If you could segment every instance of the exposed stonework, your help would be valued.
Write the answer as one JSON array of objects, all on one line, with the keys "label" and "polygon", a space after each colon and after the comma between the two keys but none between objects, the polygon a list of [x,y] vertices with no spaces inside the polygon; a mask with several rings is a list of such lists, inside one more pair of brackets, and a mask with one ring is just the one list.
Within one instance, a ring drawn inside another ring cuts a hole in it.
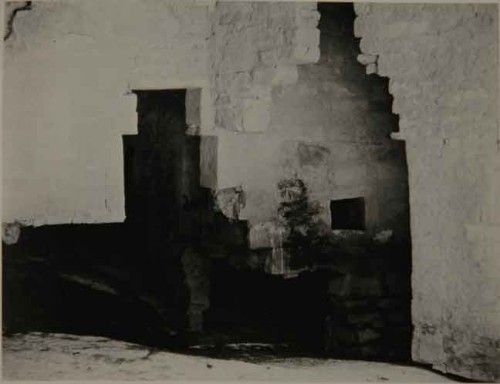
[{"label": "exposed stonework", "polygon": [[253,132],[261,132],[266,130],[269,124],[272,86],[297,81],[296,64],[316,62],[319,57],[319,32],[316,27],[319,18],[315,3],[239,2],[217,2],[212,17],[211,57],[213,68],[211,72],[215,105],[215,125],[220,128],[238,131]]},{"label": "exposed stonework", "polygon": [[18,13],[16,17],[16,31],[5,45],[5,63],[3,137],[5,143],[4,166],[4,222],[17,220],[27,225],[67,223],[115,222],[124,220],[122,135],[137,133],[136,99],[130,90],[187,88],[187,121],[190,134],[202,134],[201,185],[215,189],[238,186],[234,184],[221,185],[218,176],[221,159],[217,151],[224,141],[217,144],[218,128],[251,132],[265,131],[269,122],[272,86],[297,81],[297,64],[315,62],[319,55],[316,5],[312,3],[217,2],[188,0],[151,1],[125,0],[104,0],[98,4],[90,0],[33,3],[31,11]]},{"label": "exposed stonework", "polygon": [[414,325],[413,360],[432,364],[440,370],[479,380],[498,380],[500,376],[500,298],[498,244],[494,239],[500,237],[500,153],[498,146],[498,5],[434,4],[414,5],[356,4],[355,34],[362,38],[360,45],[364,55],[359,58],[366,68],[390,79],[390,91],[394,97],[393,112],[400,114],[400,132],[392,136],[406,141],[409,172],[413,256],[413,321]]},{"label": "exposed stonework", "polygon": [[276,218],[279,201],[277,183],[284,178],[298,177],[306,183],[311,200],[319,202],[321,209],[320,216],[328,228],[330,224],[330,200],[365,196],[366,206],[366,226],[368,231],[375,233],[385,229],[392,229],[398,238],[405,238],[408,233],[408,207],[406,167],[402,143],[390,140],[390,133],[397,130],[397,117],[390,112],[392,100],[388,92],[386,81],[376,76],[366,76],[364,67],[357,62],[359,47],[352,31],[352,15],[344,16],[345,11],[332,9],[330,13],[323,13],[319,25],[321,32],[321,57],[318,63],[299,65],[297,83],[276,85],[272,88],[270,108],[270,122],[266,131],[261,133],[221,132],[218,137],[218,155],[217,176],[219,188],[241,185],[246,195],[246,205],[241,211],[241,218],[249,220],[250,226],[259,225],[255,231],[251,230],[250,247],[257,248],[262,240],[257,233],[261,225]]},{"label": "exposed stonework", "polygon": [[[224,212],[233,219],[246,219],[258,229],[249,233],[253,248],[281,248],[278,230],[264,228],[277,212],[276,182],[284,176],[298,176],[305,180],[312,195],[324,207],[323,218],[328,223],[328,202],[334,198],[367,197],[367,229],[373,233],[389,228],[398,236],[407,211],[403,143],[389,140],[388,135],[405,140],[408,153],[412,210],[414,359],[463,376],[487,380],[499,378],[499,347],[500,287],[498,281],[498,240],[500,236],[500,171],[498,110],[498,13],[495,5],[397,5],[357,4],[356,35],[362,37],[360,53],[350,30],[332,30],[318,63],[318,14],[313,3],[276,3],[128,0],[34,2],[32,11],[17,13],[14,32],[5,44],[3,112],[3,221],[31,224],[118,222],[124,219],[122,135],[137,132],[135,89],[189,88],[187,99],[189,133],[201,135],[201,183],[215,190],[240,186],[246,197],[246,206],[231,201]],[[400,116],[399,132],[393,132],[398,120],[385,109],[388,105],[386,82],[364,73],[390,77],[389,90],[394,96],[393,111]],[[221,237],[244,244],[244,230],[237,237],[222,230]],[[357,57],[366,68],[352,64]],[[363,333],[363,341],[374,335]]]},{"label": "exposed stonework", "polygon": [[2,226],[2,240],[5,244],[9,245],[16,244],[18,241],[20,237],[21,231],[21,226],[19,223],[15,222],[13,223],[4,223]]},{"label": "exposed stonework", "polygon": [[365,358],[380,358],[404,361],[409,359],[411,339],[410,314],[408,303],[410,299],[409,266],[407,250],[402,249],[394,251],[392,243],[382,246],[373,244],[362,251],[341,250],[333,259],[330,267],[335,273],[331,276],[329,286],[330,311],[325,323],[325,352],[336,357]]},{"label": "exposed stonework", "polygon": [[245,207],[245,193],[241,187],[236,187],[234,188],[227,188],[218,190],[215,196],[216,209],[222,212],[224,216],[232,220],[238,220],[240,217],[240,213],[241,209]]}]

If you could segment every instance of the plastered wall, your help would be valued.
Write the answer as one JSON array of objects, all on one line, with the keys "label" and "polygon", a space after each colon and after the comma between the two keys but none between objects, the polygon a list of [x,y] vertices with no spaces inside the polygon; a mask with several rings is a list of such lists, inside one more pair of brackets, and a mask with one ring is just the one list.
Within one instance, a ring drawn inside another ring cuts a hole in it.
[{"label": "plastered wall", "polygon": [[[339,47],[327,47],[338,61],[320,61],[318,19],[314,3],[223,3],[170,0],[66,0],[34,3],[32,10],[17,13],[13,33],[5,43],[4,56],[2,149],[3,163],[3,221],[38,225],[79,222],[118,222],[124,219],[122,134],[137,133],[136,99],[129,90],[181,88],[199,89],[188,93],[195,105],[188,123],[202,134],[202,183],[214,189],[242,186],[248,200],[240,215],[253,225],[273,217],[277,201],[275,183],[285,175],[297,174],[307,180],[312,196],[325,204],[329,198],[348,197],[363,192],[375,197],[367,215],[373,223],[390,223],[398,212],[383,216],[393,190],[398,190],[398,199],[405,194],[401,183],[403,169],[391,167],[397,145],[387,139],[390,116],[373,109],[375,99],[384,93],[357,72],[344,72]],[[360,63],[365,64],[367,72],[389,78],[389,92],[394,96],[393,111],[399,115],[399,131],[393,137],[405,141],[409,170],[413,271],[413,358],[449,372],[477,379],[499,379],[500,291],[498,254],[500,234],[500,170],[498,112],[498,11],[495,5],[418,5],[356,4],[355,34],[362,38]]]},{"label": "plastered wall", "polygon": [[188,88],[187,105],[190,133],[202,133],[202,184],[213,189],[220,188],[218,165],[224,169],[225,140],[217,140],[220,131],[260,131],[268,125],[271,85],[296,80],[296,64],[316,61],[319,55],[317,23],[318,17],[314,3],[255,3],[171,0],[167,1],[107,0],[97,2],[89,0],[64,0],[33,3],[32,9],[16,13],[13,32],[5,44],[4,76],[3,161],[3,222],[19,221],[27,225],[123,221],[124,213],[122,134],[136,133],[136,100],[130,90]]},{"label": "plastered wall", "polygon": [[361,38],[360,47],[365,55],[359,59],[368,64],[367,70],[389,78],[390,91],[394,97],[393,110],[400,115],[400,133],[393,136],[406,142],[409,170],[413,272],[412,276],[413,298],[412,307],[414,328],[413,357],[416,361],[433,364],[438,369],[478,380],[498,380],[500,376],[500,263],[499,255],[500,221],[500,163],[498,117],[498,5],[453,5],[449,4],[399,5],[356,4],[355,34]]},{"label": "plastered wall", "polygon": [[319,17],[315,2],[218,2],[211,15],[212,31],[210,46],[212,91],[215,103],[215,126],[226,130],[245,132],[263,132],[269,123],[271,92],[273,85],[296,81],[297,64],[316,62],[319,57],[319,32],[316,27]]},{"label": "plastered wall", "polygon": [[48,2],[35,2],[31,10],[17,13],[14,23],[14,31],[5,44],[4,57],[3,110],[3,222],[11,222],[15,220],[34,225],[62,223],[123,221],[124,217],[122,134],[137,133],[136,97],[128,92],[132,89],[201,87],[207,79],[206,37],[208,30],[208,7],[187,1],[166,1],[106,0],[97,2],[84,0],[65,0]]},{"label": "plastered wall", "polygon": [[[317,63],[297,65],[295,80],[272,86],[269,97],[269,122],[259,131],[227,132],[219,135],[219,156],[218,179],[220,187],[242,186],[246,194],[246,204],[241,213],[241,218],[249,220],[251,226],[271,220],[277,216],[277,207],[280,201],[277,184],[281,179],[299,177],[306,183],[310,199],[320,203],[322,221],[330,227],[330,200],[365,196],[367,229],[371,232],[390,229],[402,237],[408,234],[408,204],[407,177],[403,143],[391,140],[390,133],[398,130],[398,119],[391,111],[392,100],[387,88],[387,81],[375,75],[367,76],[363,65],[357,62],[359,47],[352,30],[354,15],[349,13],[351,8],[345,6],[340,9],[322,9],[320,24],[320,57]],[[253,230],[266,227],[258,225]]]}]

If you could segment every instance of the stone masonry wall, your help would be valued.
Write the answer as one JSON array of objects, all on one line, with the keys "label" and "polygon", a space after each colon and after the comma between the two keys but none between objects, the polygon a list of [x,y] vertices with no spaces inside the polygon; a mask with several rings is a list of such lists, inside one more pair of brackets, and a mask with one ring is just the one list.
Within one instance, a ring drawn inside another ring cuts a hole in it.
[{"label": "stone masonry wall", "polygon": [[187,88],[187,122],[191,133],[202,133],[201,155],[202,185],[220,190],[218,163],[223,162],[224,142],[216,141],[220,131],[260,131],[268,125],[271,86],[297,80],[296,64],[317,61],[318,53],[317,14],[314,3],[281,3],[223,2],[188,0],[151,1],[125,0],[62,0],[32,3],[31,9],[16,13],[11,33],[6,42],[4,67],[3,166],[4,172],[3,221],[37,225],[63,223],[119,222],[124,220],[122,135],[137,133],[136,99],[131,90]]},{"label": "stone masonry wall", "polygon": [[408,247],[398,247],[391,243],[381,244],[373,243],[364,249],[359,247],[350,249],[346,247],[332,257],[329,268],[332,272],[329,280],[328,291],[329,305],[325,324],[324,347],[327,354],[335,358],[378,359],[405,362],[410,361],[411,329],[411,316],[409,304],[411,297],[409,277],[410,268]]},{"label": "stone masonry wall", "polygon": [[331,5],[318,6],[322,14],[319,25],[321,56],[318,63],[298,65],[295,83],[269,83],[269,123],[261,125],[261,132],[225,132],[218,135],[218,185],[224,188],[241,186],[246,195],[245,205],[240,211],[240,218],[250,222],[250,246],[254,249],[271,246],[271,234],[267,235],[276,216],[280,198],[277,185],[280,180],[297,177],[305,182],[311,200],[321,204],[321,218],[328,229],[330,225],[330,200],[365,196],[366,208],[366,229],[372,233],[390,228],[400,239],[406,240],[408,235],[408,191],[404,144],[390,139],[390,133],[398,130],[397,117],[391,113],[392,100],[387,87],[387,81],[374,75],[367,76],[364,68],[357,60],[359,45],[353,34],[353,6]]},{"label": "stone masonry wall", "polygon": [[394,98],[393,111],[400,115],[400,133],[393,136],[406,142],[409,172],[413,268],[412,273],[414,338],[412,355],[415,361],[430,363],[437,369],[478,380],[499,380],[500,374],[500,266],[498,262],[500,230],[500,164],[498,114],[498,5],[437,4],[415,5],[356,4],[355,35],[362,38],[360,45],[363,54],[358,58],[367,66],[367,70],[389,78],[389,89]]},{"label": "stone masonry wall", "polygon": [[317,61],[319,57],[319,50],[318,46],[319,32],[316,27],[319,18],[315,3],[271,2],[218,2],[212,15],[212,24],[211,55],[213,68],[211,72],[215,106],[215,127],[236,131],[253,132],[265,131],[269,123],[272,86],[297,80],[297,64]]},{"label": "stone masonry wall", "polygon": [[3,147],[3,222],[20,221],[28,225],[75,223],[118,222],[124,220],[124,196],[122,135],[137,133],[136,97],[130,91],[134,89],[160,89],[202,87],[208,77],[206,38],[209,33],[208,7],[192,1],[166,1],[106,0],[97,2],[90,0],[64,0],[33,3],[31,9],[16,13],[12,33],[4,44],[4,58],[2,139]]}]

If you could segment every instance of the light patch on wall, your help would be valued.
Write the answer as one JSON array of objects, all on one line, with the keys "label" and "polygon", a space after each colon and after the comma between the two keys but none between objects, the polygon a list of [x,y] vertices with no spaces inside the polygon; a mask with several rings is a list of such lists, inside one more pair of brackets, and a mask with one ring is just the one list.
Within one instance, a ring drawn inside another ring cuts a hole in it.
[{"label": "light patch on wall", "polygon": [[313,144],[299,143],[297,150],[299,158],[300,166],[318,166],[325,162],[327,157],[330,153],[330,150],[327,148],[319,145]]}]

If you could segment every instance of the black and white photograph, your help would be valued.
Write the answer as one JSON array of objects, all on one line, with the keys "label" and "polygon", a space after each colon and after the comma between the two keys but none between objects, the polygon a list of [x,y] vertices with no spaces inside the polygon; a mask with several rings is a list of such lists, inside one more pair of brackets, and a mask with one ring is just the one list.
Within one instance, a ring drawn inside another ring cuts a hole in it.
[{"label": "black and white photograph", "polygon": [[1,94],[2,334],[2,379],[7,381],[116,380],[120,381],[398,383],[500,382],[500,182],[499,7],[496,1],[462,2],[260,0],[2,0],[3,37]]}]

